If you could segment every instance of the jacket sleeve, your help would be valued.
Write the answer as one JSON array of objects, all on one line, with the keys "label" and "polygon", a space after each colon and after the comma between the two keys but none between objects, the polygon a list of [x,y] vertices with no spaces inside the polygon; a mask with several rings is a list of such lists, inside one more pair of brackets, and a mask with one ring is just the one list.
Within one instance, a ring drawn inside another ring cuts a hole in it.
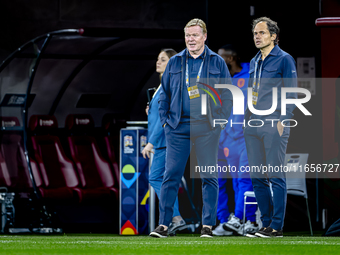
[{"label": "jacket sleeve", "polygon": [[[295,61],[290,55],[288,55],[283,58],[282,70],[282,74],[284,85],[284,87],[297,87],[297,74],[296,70]],[[280,117],[280,121],[282,121],[285,119],[290,119],[294,116],[293,111],[296,107],[295,104],[287,104],[286,109],[286,115],[281,115]],[[293,92],[295,93],[287,93],[286,96],[287,99],[296,99],[297,97],[297,93]]]},{"label": "jacket sleeve", "polygon": [[[149,138],[148,142],[150,142],[153,146],[157,145],[162,137],[163,136],[165,136],[164,131],[161,124],[158,109],[158,105],[152,105],[151,111],[149,111],[149,114],[151,114],[155,116],[154,125],[154,127],[152,127],[152,131],[150,135],[149,134]],[[159,92],[161,92],[162,88],[160,88]],[[158,102],[154,102],[155,104]]]},{"label": "jacket sleeve", "polygon": [[161,126],[163,126],[167,122],[170,106],[171,95],[170,92],[170,75],[169,71],[172,63],[172,59],[170,59],[163,74],[161,81],[161,86],[159,100],[159,113]]}]

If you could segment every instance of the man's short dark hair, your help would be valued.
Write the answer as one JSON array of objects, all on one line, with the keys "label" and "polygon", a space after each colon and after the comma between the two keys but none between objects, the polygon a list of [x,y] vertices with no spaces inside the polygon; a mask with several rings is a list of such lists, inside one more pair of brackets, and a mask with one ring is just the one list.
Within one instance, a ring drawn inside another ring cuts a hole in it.
[{"label": "man's short dark hair", "polygon": [[252,32],[254,32],[255,27],[258,23],[262,22],[266,22],[268,30],[269,30],[270,34],[271,35],[276,34],[276,39],[274,41],[274,45],[277,45],[279,40],[279,34],[280,30],[276,22],[267,17],[260,17],[260,18],[253,20],[252,27]]},{"label": "man's short dark hair", "polygon": [[221,46],[220,49],[224,49],[225,51],[229,51],[233,54],[230,55],[234,56],[238,55],[238,50],[234,47],[235,46],[231,44],[228,44]]},{"label": "man's short dark hair", "polygon": [[232,54],[230,54],[239,66],[241,65],[241,61],[238,48],[236,47],[232,44],[228,44],[221,46],[220,49],[224,49],[226,52],[230,52]]}]

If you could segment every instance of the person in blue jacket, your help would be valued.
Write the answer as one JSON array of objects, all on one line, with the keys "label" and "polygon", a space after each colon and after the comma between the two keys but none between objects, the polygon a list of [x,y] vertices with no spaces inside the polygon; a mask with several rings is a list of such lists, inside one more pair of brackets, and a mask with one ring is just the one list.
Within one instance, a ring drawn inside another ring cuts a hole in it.
[{"label": "person in blue jacket", "polygon": [[[161,125],[160,120],[158,108],[158,103],[161,85],[159,85],[146,109],[146,113],[148,116],[148,144],[144,148],[142,152],[144,158],[150,158],[150,153],[154,153],[152,164],[150,169],[149,180],[150,185],[153,187],[159,199],[160,196],[160,190],[163,178],[165,167],[166,144],[164,131]],[[169,59],[177,53],[174,49],[164,49],[159,53],[156,65],[156,72],[160,74],[160,78],[161,78],[168,63]],[[171,234],[184,227],[186,224],[180,214],[179,209],[178,198],[176,198],[171,225],[169,228],[169,233]]]},{"label": "person in blue jacket", "polygon": [[[213,232],[214,235],[231,235],[235,233],[242,235],[244,229],[244,233],[254,233],[259,229],[256,223],[255,210],[256,212],[256,205],[248,205],[246,212],[247,223],[243,223],[239,220],[243,218],[244,202],[244,192],[249,191],[253,191],[252,183],[248,172],[241,172],[241,167],[248,167],[248,160],[245,142],[243,132],[243,127],[244,115],[234,115],[231,113],[226,128],[221,133],[218,158],[221,166],[226,165],[235,166],[236,172],[230,172],[232,178],[234,192],[235,208],[234,213],[230,213],[228,206],[227,179],[227,173],[219,172],[219,195],[217,211],[217,217],[221,224],[215,228]],[[249,63],[241,63],[239,55],[237,51],[233,45],[228,44],[221,47],[217,52],[225,61],[232,77],[232,83],[243,91],[244,99],[245,108],[247,103],[247,87],[249,76]]]},{"label": "person in blue jacket", "polygon": [[216,223],[216,215],[218,195],[218,176],[217,171],[208,171],[217,166],[218,143],[222,127],[214,121],[218,119],[228,119],[232,108],[232,95],[230,90],[220,88],[215,84],[231,84],[231,78],[227,66],[221,57],[209,49],[205,44],[207,37],[207,30],[204,21],[195,18],[187,23],[184,30],[186,49],[171,58],[162,77],[159,105],[160,120],[165,133],[167,147],[165,172],[160,194],[160,217],[159,226],[149,234],[154,237],[167,237],[167,230],[172,218],[174,205],[179,187],[192,146],[195,148],[197,163],[195,167],[195,172],[199,173],[202,181],[202,197],[203,201],[201,238],[212,238],[212,228]]},{"label": "person in blue jacket", "polygon": [[[259,51],[250,63],[250,75],[248,87],[252,89],[252,102],[248,104],[245,115],[246,124],[244,129],[244,133],[253,187],[258,205],[261,212],[261,219],[263,226],[260,230],[250,237],[256,236],[265,238],[276,237],[283,237],[283,229],[287,197],[286,178],[285,173],[282,169],[284,162],[290,131],[289,123],[285,122],[286,119],[292,119],[295,104],[287,104],[285,114],[281,113],[281,90],[283,87],[288,88],[297,87],[297,77],[295,61],[291,55],[281,49],[278,45],[279,28],[276,22],[266,17],[262,17],[253,21],[252,28],[254,44]],[[277,103],[276,108],[270,115],[262,112],[272,108],[275,88],[277,91]],[[285,94],[287,99],[296,99],[298,94],[294,92]],[[263,167],[267,168],[265,172]]]}]

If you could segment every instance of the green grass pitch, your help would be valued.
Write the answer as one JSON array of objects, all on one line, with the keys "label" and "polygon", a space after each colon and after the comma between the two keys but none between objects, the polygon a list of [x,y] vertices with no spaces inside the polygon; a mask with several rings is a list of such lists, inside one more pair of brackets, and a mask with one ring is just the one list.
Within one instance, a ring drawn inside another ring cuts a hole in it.
[{"label": "green grass pitch", "polygon": [[211,239],[201,238],[197,235],[181,234],[175,237],[158,239],[145,236],[126,236],[90,234],[66,234],[59,236],[39,236],[35,235],[19,236],[0,236],[0,254],[6,254],[10,255],[21,254],[46,254],[50,255],[57,254],[97,254],[122,254],[126,255],[131,254],[155,254],[159,255],[172,254],[178,255],[185,254],[202,254],[206,255],[210,254],[214,255],[219,254],[231,255],[238,254],[262,255],[271,254],[295,254],[299,255],[306,254],[325,254],[327,255],[340,254],[340,238],[336,237],[317,237],[295,236],[286,236],[282,238],[274,238],[270,239],[239,237],[215,237]]}]

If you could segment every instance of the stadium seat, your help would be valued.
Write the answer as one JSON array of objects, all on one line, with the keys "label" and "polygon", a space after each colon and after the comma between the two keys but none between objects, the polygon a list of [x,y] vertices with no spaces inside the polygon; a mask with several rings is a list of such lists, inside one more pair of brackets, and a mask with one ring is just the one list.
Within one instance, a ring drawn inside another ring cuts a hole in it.
[{"label": "stadium seat", "polygon": [[0,155],[0,186],[3,187],[9,187],[11,184],[9,173],[6,162],[5,161],[1,154]]},{"label": "stadium seat", "polygon": [[[307,163],[308,158],[308,154],[304,153],[300,154],[286,154],[285,159],[285,167],[287,167],[286,176],[287,195],[292,195],[304,197],[306,202],[306,208],[311,236],[313,236],[313,232],[312,227],[311,220],[308,203],[308,197],[306,183],[306,171],[299,171],[299,169],[303,169]],[[254,191],[248,191],[244,193],[244,205],[243,222],[245,222],[246,206],[248,204],[257,204],[257,202],[247,202],[247,197],[255,197]],[[270,185],[271,194],[273,197],[273,192],[271,182]]]},{"label": "stadium seat", "polygon": [[95,138],[88,133],[94,128],[94,122],[90,114],[72,114],[67,116],[65,126],[70,131],[70,136],[68,136],[68,141],[72,159],[76,163],[76,168],[80,178],[81,189],[77,189],[81,201],[96,200],[100,199],[101,200],[112,199],[118,202],[118,189],[116,188],[115,181],[110,165],[102,156]]},{"label": "stadium seat", "polygon": [[306,171],[299,171],[299,169],[305,169],[305,165],[307,164],[309,154],[303,153],[298,154],[286,154],[285,161],[286,166],[288,167],[289,171],[286,172],[287,195],[291,195],[300,196],[304,198],[306,202],[306,208],[311,236],[313,236],[313,233],[309,208],[308,203],[308,198],[306,182]]},{"label": "stadium seat", "polygon": [[29,127],[33,134],[31,138],[33,147],[35,160],[40,169],[42,180],[40,183],[36,182],[42,197],[45,199],[51,199],[61,201],[71,201],[75,202],[78,201],[76,187],[80,184],[75,170],[72,161],[67,158],[61,145],[59,138],[56,136],[49,134],[51,130],[56,129],[58,126],[57,120],[54,116],[40,115],[32,115],[29,122]]},{"label": "stadium seat", "polygon": [[[1,149],[0,154],[1,168],[1,172],[2,176],[0,179],[5,179],[6,186],[8,187],[10,191],[19,192],[31,192],[33,187],[29,172],[28,170],[27,163],[22,143],[22,134],[18,131],[13,128],[20,127],[20,123],[17,117],[0,117],[1,125],[3,129],[1,133],[0,147]],[[35,162],[36,161],[32,160],[32,165],[33,176],[37,183],[41,183],[41,178]]]},{"label": "stadium seat", "polygon": [[106,147],[107,154],[109,159],[112,166],[113,171],[115,179],[116,188],[119,190],[119,180],[120,182],[119,173],[119,167],[117,162],[114,148],[112,138],[109,136],[105,136],[104,139]]},{"label": "stadium seat", "polygon": [[119,150],[119,141],[120,129],[126,127],[126,122],[125,120],[117,119],[111,114],[106,114],[103,118],[102,125],[104,129],[106,132],[106,136],[104,137],[105,149],[106,154],[108,159],[111,164],[114,171],[114,175],[116,179],[117,189],[119,189],[120,178],[119,167],[119,158],[118,154]]},{"label": "stadium seat", "polygon": [[[107,134],[104,138],[105,146],[105,151],[110,162],[111,163],[117,186],[118,190],[119,188],[119,172],[118,159],[116,156],[119,149],[118,150],[119,144],[119,128],[115,120],[116,119],[111,118],[111,115],[105,115],[103,119],[103,126]],[[115,133],[117,134],[112,134]]]},{"label": "stadium seat", "polygon": [[[247,201],[247,197],[254,198],[255,198],[255,194],[254,191],[248,191],[244,192],[244,203],[243,214],[243,218],[242,222],[245,223],[246,217],[246,205],[255,204],[257,204],[257,201]],[[243,227],[243,235],[247,234],[245,233],[245,229]]]}]

